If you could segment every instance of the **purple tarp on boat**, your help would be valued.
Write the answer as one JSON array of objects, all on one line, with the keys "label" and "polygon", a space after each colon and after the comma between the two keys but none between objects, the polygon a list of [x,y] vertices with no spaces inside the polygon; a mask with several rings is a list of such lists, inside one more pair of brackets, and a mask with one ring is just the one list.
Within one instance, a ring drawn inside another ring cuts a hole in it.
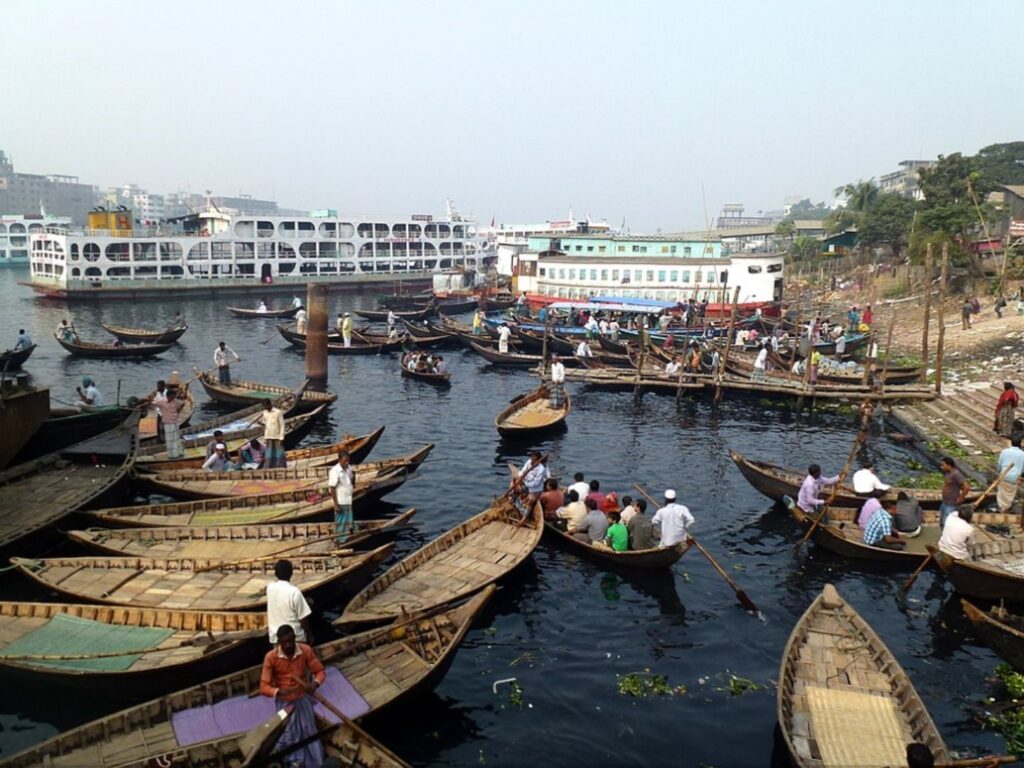
[{"label": "purple tarp on boat", "polygon": [[[263,723],[273,715],[277,708],[273,699],[261,695],[256,697],[238,696],[213,704],[180,711],[172,715],[172,725],[178,745],[183,746],[216,739],[248,731]],[[344,676],[335,667],[327,667],[325,682],[318,692],[349,718],[357,718],[370,710],[369,705]],[[337,722],[337,717],[318,703],[315,708],[318,715],[331,723]]]}]

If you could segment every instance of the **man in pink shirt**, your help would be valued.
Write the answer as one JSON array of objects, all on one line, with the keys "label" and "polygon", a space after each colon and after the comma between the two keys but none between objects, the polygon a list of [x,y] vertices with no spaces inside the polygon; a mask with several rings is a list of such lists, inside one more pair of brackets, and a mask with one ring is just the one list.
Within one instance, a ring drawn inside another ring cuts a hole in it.
[{"label": "man in pink shirt", "polygon": [[877,510],[882,508],[881,498],[885,496],[885,491],[875,490],[861,508],[857,521],[858,526],[863,529],[867,527],[868,522]]}]

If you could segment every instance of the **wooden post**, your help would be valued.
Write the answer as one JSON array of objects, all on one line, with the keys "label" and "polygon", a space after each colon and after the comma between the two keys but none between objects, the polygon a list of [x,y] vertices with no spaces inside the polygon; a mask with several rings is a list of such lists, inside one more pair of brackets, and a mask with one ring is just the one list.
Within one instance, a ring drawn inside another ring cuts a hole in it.
[{"label": "wooden post", "polygon": [[309,388],[316,391],[324,391],[327,385],[328,373],[327,339],[328,317],[327,304],[328,286],[324,284],[307,283],[307,302],[306,359],[306,378],[310,380]]},{"label": "wooden post", "polygon": [[[870,375],[870,364],[877,359],[871,354],[875,349],[875,342],[876,338],[875,329],[877,324],[873,316],[869,331],[867,361],[863,383],[868,383]],[[877,287],[876,283],[877,277],[877,271],[872,277],[872,284],[869,296],[869,305],[874,313],[876,307],[877,297]]]},{"label": "wooden post", "polygon": [[736,318],[738,301],[741,286],[737,285],[734,290],[730,314],[730,320],[727,333],[725,350],[720,362],[719,369],[716,373],[716,391],[714,400],[716,403],[720,401],[722,389],[721,388],[722,378],[726,369],[732,344]]},{"label": "wooden post", "polygon": [[926,385],[926,380],[929,355],[929,332],[931,301],[932,272],[934,267],[932,243],[928,243],[926,248],[925,269],[925,299],[922,338],[922,347],[920,381],[922,385]]},{"label": "wooden post", "polygon": [[948,242],[943,243],[939,293],[937,310],[938,334],[936,357],[935,388],[936,393],[941,395],[942,389],[942,375],[945,331],[944,318],[944,303],[948,273],[949,249]]},{"label": "wooden post", "polygon": [[643,370],[645,366],[648,338],[646,327],[646,316],[643,316],[638,322],[638,328],[640,336],[640,347],[638,367],[634,390],[634,395],[639,395],[641,388],[641,381],[643,374]]},{"label": "wooden post", "polygon": [[880,385],[881,393],[884,395],[886,379],[890,358],[891,346],[894,328],[895,318],[895,311],[893,311],[890,320],[887,336],[887,340],[882,371],[880,379]]},{"label": "wooden post", "polygon": [[548,359],[548,339],[549,325],[547,319],[544,325],[542,348],[542,359],[540,367],[540,376],[542,385],[547,371]]}]

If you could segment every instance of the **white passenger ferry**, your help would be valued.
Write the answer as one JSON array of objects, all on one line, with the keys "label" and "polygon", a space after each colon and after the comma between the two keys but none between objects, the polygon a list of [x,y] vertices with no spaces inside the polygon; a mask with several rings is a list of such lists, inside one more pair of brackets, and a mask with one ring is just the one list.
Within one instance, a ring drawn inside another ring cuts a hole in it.
[{"label": "white passenger ferry", "polygon": [[43,232],[47,227],[66,227],[71,225],[71,218],[43,215],[0,215],[0,266],[28,266],[30,247],[29,239],[31,234]]},{"label": "white passenger ferry", "polygon": [[277,288],[290,291],[311,281],[355,289],[400,281],[406,286],[431,286],[435,274],[461,270],[482,270],[494,260],[472,220],[464,217],[449,204],[446,216],[415,215],[405,218],[338,216],[335,210],[320,211],[316,216],[263,216],[221,211],[214,208],[177,219],[170,228],[135,230],[130,210],[91,212],[89,227],[80,231],[51,227],[31,236],[31,287],[38,293],[50,296],[82,298],[133,298],[157,296],[271,291]]}]

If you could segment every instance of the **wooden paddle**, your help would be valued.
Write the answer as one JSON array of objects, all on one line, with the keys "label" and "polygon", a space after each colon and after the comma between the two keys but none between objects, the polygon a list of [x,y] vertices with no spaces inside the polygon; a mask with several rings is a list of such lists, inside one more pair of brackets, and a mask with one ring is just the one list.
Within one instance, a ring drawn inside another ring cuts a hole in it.
[{"label": "wooden paddle", "polygon": [[[736,583],[725,571],[714,558],[697,540],[693,535],[687,532],[687,536],[692,543],[731,587],[740,603],[751,612],[758,613],[759,609],[749,596]],[[658,502],[638,483],[634,483],[634,488],[648,500],[652,505],[657,506]]]},{"label": "wooden paddle", "polygon": [[[915,582],[920,573],[931,563],[934,558],[933,554],[929,549],[929,554],[906,582],[901,586],[900,591],[906,593]],[[1006,475],[1014,466],[1011,465],[1006,467],[993,483],[984,491],[972,505],[972,510],[976,510],[998,484],[1004,479]]]},{"label": "wooden paddle", "polygon": [[798,541],[794,548],[794,556],[798,555],[801,547],[812,535],[826,515],[846,477],[860,447],[865,437],[873,409],[871,400],[869,397],[865,402],[867,407],[863,410],[861,425],[845,464],[838,477],[837,481],[833,486],[832,491],[821,511],[802,538]]}]

